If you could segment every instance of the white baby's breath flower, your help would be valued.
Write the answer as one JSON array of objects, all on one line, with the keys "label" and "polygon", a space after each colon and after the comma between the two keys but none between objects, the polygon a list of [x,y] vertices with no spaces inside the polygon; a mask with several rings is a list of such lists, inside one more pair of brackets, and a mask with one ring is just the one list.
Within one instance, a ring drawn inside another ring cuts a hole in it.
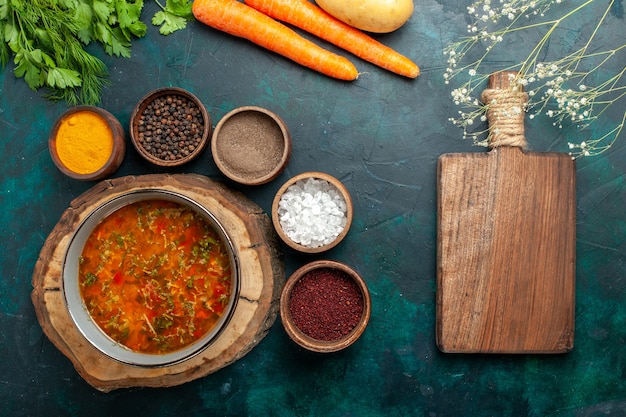
[{"label": "white baby's breath flower", "polygon": [[[623,100],[626,96],[626,86],[619,83],[626,79],[626,68],[614,77],[594,87],[589,87],[581,81],[598,78],[583,71],[587,60],[603,58],[603,63],[613,58],[616,51],[626,48],[625,44],[613,50],[601,51],[596,47],[592,53],[586,51],[593,37],[600,31],[602,19],[597,25],[585,47],[573,53],[550,62],[540,62],[538,58],[545,55],[552,36],[559,32],[554,29],[566,27],[564,23],[570,16],[584,14],[592,17],[598,13],[589,13],[584,9],[594,1],[579,3],[554,0],[476,0],[466,8],[472,20],[467,27],[468,37],[448,46],[444,53],[448,58],[448,65],[443,76],[446,84],[451,84],[459,74],[470,79],[452,90],[452,101],[463,109],[451,122],[463,128],[463,137],[470,138],[478,145],[486,144],[485,131],[480,132],[468,131],[468,127],[474,125],[474,121],[486,122],[485,109],[494,103],[482,104],[476,97],[487,78],[486,73],[491,73],[493,69],[482,71],[482,67],[495,61],[486,58],[491,52],[498,49],[510,33],[522,34],[525,29],[546,29],[546,34],[536,46],[530,45],[531,54],[519,64],[506,69],[518,70],[521,75],[515,82],[518,87],[527,91],[529,99],[527,108],[511,108],[505,113],[516,114],[532,109],[528,118],[533,119],[542,114],[553,119],[553,125],[562,128],[564,121],[571,121],[582,127],[586,126],[611,104],[620,100],[623,109]],[[597,154],[607,149],[621,132],[626,119],[626,111],[624,117],[618,126],[600,138],[587,141],[583,148],[568,141],[568,146],[577,152],[572,157]],[[470,64],[464,63],[471,49],[484,47],[484,55]],[[548,11],[558,7],[564,10],[563,17],[541,19]],[[609,100],[605,99],[610,92],[619,97]],[[592,63],[591,72],[601,68]],[[605,17],[610,13],[598,14]]]}]

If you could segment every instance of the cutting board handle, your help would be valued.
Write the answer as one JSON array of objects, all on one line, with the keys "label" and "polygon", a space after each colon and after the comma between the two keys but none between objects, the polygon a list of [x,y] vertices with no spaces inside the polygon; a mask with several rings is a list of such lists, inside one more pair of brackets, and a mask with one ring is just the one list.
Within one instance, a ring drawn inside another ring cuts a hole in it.
[{"label": "cutting board handle", "polygon": [[527,145],[524,132],[524,121],[526,105],[528,101],[528,94],[523,91],[523,86],[517,82],[518,71],[501,71],[490,75],[487,89],[482,92],[482,101],[487,107],[487,121],[489,125],[489,131],[488,142],[491,149],[503,146],[511,146],[526,149]]}]

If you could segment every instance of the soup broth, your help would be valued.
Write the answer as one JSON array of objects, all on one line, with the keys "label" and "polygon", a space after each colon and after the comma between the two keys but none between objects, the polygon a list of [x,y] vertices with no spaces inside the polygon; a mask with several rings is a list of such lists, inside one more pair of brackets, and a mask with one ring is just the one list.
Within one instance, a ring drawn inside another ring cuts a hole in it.
[{"label": "soup broth", "polygon": [[180,349],[194,342],[212,330],[222,315],[231,298],[231,266],[226,246],[211,224],[193,209],[178,203],[164,200],[146,200],[124,206],[108,216],[94,228],[86,242],[79,261],[79,287],[86,307],[96,324],[112,339],[135,351],[151,354],[162,354]]}]

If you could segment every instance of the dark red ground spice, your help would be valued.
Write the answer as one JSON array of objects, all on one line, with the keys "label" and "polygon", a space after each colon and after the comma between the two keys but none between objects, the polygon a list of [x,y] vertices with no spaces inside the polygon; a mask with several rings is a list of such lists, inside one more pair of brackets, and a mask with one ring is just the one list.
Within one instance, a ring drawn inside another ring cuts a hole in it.
[{"label": "dark red ground spice", "polygon": [[290,306],[290,311],[294,324],[305,334],[314,339],[328,341],[338,340],[352,331],[358,323],[362,315],[364,308],[363,298],[358,284],[345,272],[330,268],[323,268],[310,271],[303,276],[294,286],[291,293]]}]

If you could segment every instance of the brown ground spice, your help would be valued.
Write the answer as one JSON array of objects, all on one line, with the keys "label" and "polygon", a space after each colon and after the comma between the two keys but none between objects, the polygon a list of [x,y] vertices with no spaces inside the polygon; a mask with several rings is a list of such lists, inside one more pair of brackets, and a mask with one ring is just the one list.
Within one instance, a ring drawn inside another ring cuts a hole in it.
[{"label": "brown ground spice", "polygon": [[269,174],[280,163],[284,150],[283,133],[275,121],[265,114],[245,111],[236,114],[226,123],[222,126],[216,143],[217,152],[221,161],[227,169],[245,179],[255,179]]},{"label": "brown ground spice", "polygon": [[358,323],[363,313],[364,305],[362,294],[357,284],[349,275],[342,271],[329,268],[323,268],[308,272],[296,283],[291,292],[290,311],[295,325],[308,336],[318,340],[331,341],[340,339],[352,331]]}]

